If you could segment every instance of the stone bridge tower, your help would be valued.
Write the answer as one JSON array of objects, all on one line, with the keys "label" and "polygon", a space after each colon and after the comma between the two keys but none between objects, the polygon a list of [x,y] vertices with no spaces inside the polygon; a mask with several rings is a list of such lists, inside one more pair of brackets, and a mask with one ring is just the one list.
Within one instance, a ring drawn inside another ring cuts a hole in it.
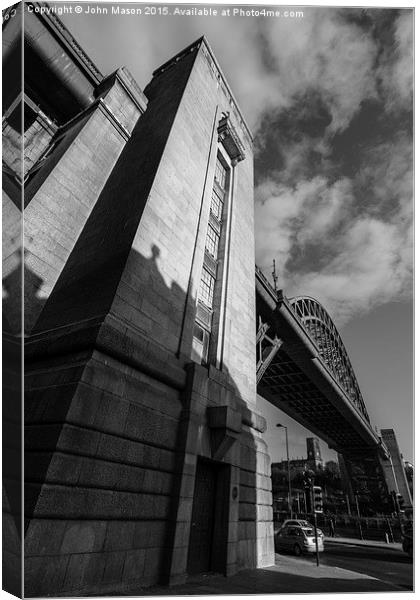
[{"label": "stone bridge tower", "polygon": [[[25,15],[26,64],[34,68],[24,96],[27,147],[25,227],[26,241],[25,270],[26,350],[25,445],[26,457],[25,534],[25,595],[126,593],[157,582],[177,583],[194,573],[214,570],[228,575],[242,568],[270,565],[274,563],[270,466],[263,435],[265,420],[256,413],[254,232],[253,211],[253,154],[251,134],[206,39],[202,37],[155,71],[143,93],[124,67],[104,79],[55,15]],[[21,167],[13,153],[17,127],[14,117],[16,98],[5,107],[10,136],[7,155],[6,215],[11,224],[21,208],[15,201]],[[15,51],[18,33],[7,24],[5,34],[11,57]],[[10,277],[16,267],[9,256],[4,276]]]}]

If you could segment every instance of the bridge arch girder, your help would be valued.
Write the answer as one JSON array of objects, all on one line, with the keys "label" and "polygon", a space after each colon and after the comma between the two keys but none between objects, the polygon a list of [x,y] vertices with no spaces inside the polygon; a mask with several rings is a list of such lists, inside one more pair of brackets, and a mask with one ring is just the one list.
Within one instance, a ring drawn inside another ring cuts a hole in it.
[{"label": "bridge arch girder", "polygon": [[290,305],[312,339],[319,351],[321,359],[346,392],[351,400],[362,413],[365,419],[370,422],[369,418],[358,383],[345,347],[340,335],[333,321],[323,306],[315,299],[309,296],[298,296],[287,299]]},{"label": "bridge arch girder", "polygon": [[[270,340],[266,340],[263,358],[267,358],[257,382],[257,393],[322,439],[338,452],[378,449],[380,445],[380,438],[370,422],[346,349],[331,318],[319,302],[312,298],[304,296],[288,299],[282,290],[275,290],[258,267],[256,267],[256,307],[257,357],[259,341],[263,338],[258,333],[262,323],[266,325]],[[273,342],[275,338],[283,341],[274,353]],[[257,375],[263,361],[257,359]]]}]

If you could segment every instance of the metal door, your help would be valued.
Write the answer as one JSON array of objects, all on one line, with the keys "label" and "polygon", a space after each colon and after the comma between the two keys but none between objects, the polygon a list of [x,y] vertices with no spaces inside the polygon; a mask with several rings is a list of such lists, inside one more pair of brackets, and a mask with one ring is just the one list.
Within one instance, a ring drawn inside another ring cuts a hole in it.
[{"label": "metal door", "polygon": [[216,495],[217,475],[217,468],[209,462],[198,459],[197,463],[192,515],[189,546],[188,563],[188,573],[191,574],[203,573],[211,570],[211,561],[214,526],[214,512]]}]

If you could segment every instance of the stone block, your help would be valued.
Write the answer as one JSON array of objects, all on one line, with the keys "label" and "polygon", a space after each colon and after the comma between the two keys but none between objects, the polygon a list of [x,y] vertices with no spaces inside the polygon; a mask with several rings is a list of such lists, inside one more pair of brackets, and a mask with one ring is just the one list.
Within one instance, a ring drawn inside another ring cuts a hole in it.
[{"label": "stone block", "polygon": [[228,530],[228,541],[231,542],[237,542],[239,533],[239,524],[237,520],[235,521],[229,521]]},{"label": "stone block", "polygon": [[65,579],[69,560],[69,556],[49,556],[47,561],[44,557],[31,556],[26,558],[24,573],[25,580],[24,584],[26,597],[37,596],[44,597],[49,594],[52,589],[57,590],[63,589],[65,585]]},{"label": "stone block", "polygon": [[157,546],[164,546],[166,533],[168,525],[165,521],[148,520],[150,521],[137,521],[135,524],[135,528],[133,540],[133,548],[147,548]]},{"label": "stone block", "polygon": [[162,566],[161,562],[163,557],[163,547],[156,547],[154,548],[149,548],[146,552],[144,567],[144,577],[146,577],[153,581],[157,582],[162,572]]},{"label": "stone block", "polygon": [[207,408],[208,424],[210,428],[233,430],[232,431],[238,433],[241,431],[242,416],[240,412],[225,404],[225,405],[211,407]]},{"label": "stone block", "polygon": [[256,476],[255,472],[247,470],[243,468],[241,469],[240,470],[240,484],[244,486],[253,487],[256,485]]},{"label": "stone block", "polygon": [[257,517],[257,507],[252,503],[239,502],[239,510],[238,512],[239,520],[251,521],[255,521]]},{"label": "stone block", "polygon": [[118,489],[122,473],[126,467],[120,463],[112,461],[105,461],[94,458],[83,458],[81,463],[79,479],[78,482],[80,486],[85,487],[103,488],[110,489]]},{"label": "stone block", "polygon": [[240,495],[239,493],[240,502],[245,502],[255,504],[257,500],[257,490],[253,487],[244,486],[240,486]]},{"label": "stone block", "polygon": [[192,507],[192,498],[180,498],[180,499],[177,518],[178,521],[190,521],[191,517]]},{"label": "stone block", "polygon": [[67,523],[65,532],[62,540],[61,549],[61,554],[71,554],[82,553],[99,552],[103,549],[107,524],[100,521],[82,521],[80,522],[71,522]]},{"label": "stone block", "polygon": [[176,530],[174,543],[174,547],[183,547],[187,548],[188,547],[190,532],[190,522],[182,522],[178,521],[176,526]]},{"label": "stone block", "polygon": [[126,439],[106,434],[101,434],[96,455],[98,459],[109,460],[120,462],[128,462],[128,456],[130,447],[133,443]]},{"label": "stone block", "polygon": [[68,564],[64,585],[67,590],[81,591],[91,586],[99,586],[103,579],[107,557],[105,553],[90,553],[86,554],[75,554],[71,555]]},{"label": "stone block", "polygon": [[[75,484],[78,482],[81,468],[81,460],[78,456],[68,455],[62,453],[56,452],[51,457],[46,476],[46,481],[52,483],[56,482],[62,484]],[[30,465],[26,465],[27,469]]]},{"label": "stone block", "polygon": [[181,497],[186,498],[193,498],[194,492],[195,480],[195,476],[186,474],[183,474],[182,478],[181,491],[180,493]]},{"label": "stone block", "polygon": [[142,484],[142,490],[147,493],[150,493],[166,495],[170,495],[172,491],[173,481],[173,475],[165,472],[152,470],[145,470],[144,474],[144,478]]},{"label": "stone block", "polygon": [[273,511],[272,506],[262,505],[257,505],[256,508],[257,520],[260,521],[272,521],[273,517]]},{"label": "stone block", "polygon": [[128,550],[133,547],[133,541],[136,524],[134,521],[130,522],[118,521],[109,521],[107,525],[104,547],[104,551]]},{"label": "stone block", "polygon": [[123,574],[122,578],[124,582],[137,581],[141,582],[144,575],[144,568],[146,556],[146,549],[139,549],[137,550],[129,550],[126,554],[126,558],[125,558]]},{"label": "stone block", "polygon": [[123,576],[123,572],[124,566],[126,559],[126,552],[108,552],[106,555],[106,562],[102,580],[104,584],[111,583],[117,583],[121,581]]},{"label": "stone block", "polygon": [[25,556],[41,555],[47,553],[52,555],[59,554],[67,524],[65,521],[42,519],[34,519],[30,521],[25,537]]},{"label": "stone block", "polygon": [[73,452],[76,447],[78,453],[92,456],[96,455],[97,450],[101,436],[99,432],[72,426],[65,424],[61,430],[61,434],[57,443],[57,449],[65,451]]},{"label": "stone block", "polygon": [[259,504],[267,505],[272,506],[272,493],[266,490],[257,489],[256,492],[256,502]]}]

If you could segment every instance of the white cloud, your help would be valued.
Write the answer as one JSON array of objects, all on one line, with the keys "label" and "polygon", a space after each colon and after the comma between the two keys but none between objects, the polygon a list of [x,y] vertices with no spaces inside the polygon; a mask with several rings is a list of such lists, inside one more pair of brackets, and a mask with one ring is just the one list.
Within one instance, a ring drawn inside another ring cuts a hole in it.
[{"label": "white cloud", "polygon": [[267,20],[256,26],[254,21],[242,21],[240,27],[233,27],[229,19],[215,20],[205,25],[206,34],[217,55],[222,57],[221,63],[246,117],[256,131],[263,115],[268,112],[286,109],[293,105],[296,95],[316,90],[333,116],[329,129],[330,133],[342,130],[359,110],[362,100],[376,97],[375,64],[378,49],[375,40],[355,25],[345,21],[338,10],[307,9],[305,19],[288,20],[284,19]]},{"label": "white cloud", "polygon": [[383,79],[390,106],[408,97],[412,88],[412,11],[407,10],[397,19],[395,30],[395,47],[383,55],[379,68],[377,62],[379,47],[374,37],[356,24],[345,19],[342,9],[306,7],[304,19],[270,19],[258,21],[251,19],[234,20],[230,18],[176,18],[154,17],[152,28],[147,18],[123,20],[119,17],[105,16],[80,19],[68,14],[63,19],[106,74],[126,63],[141,86],[146,85],[154,69],[202,34],[207,36],[249,123],[256,133],[263,116],[267,111],[277,111],[291,107],[297,94],[316,89],[332,115],[329,134],[344,129],[358,111],[363,100],[377,97],[377,76]]},{"label": "white cloud", "polygon": [[[412,184],[409,140],[401,136],[395,143],[382,144],[372,154],[372,159],[359,175],[362,183],[370,184],[369,201],[363,203],[354,195],[352,182],[346,177],[331,183],[324,176],[298,183],[294,188],[265,181],[257,190],[256,220],[257,228],[257,263],[267,267],[275,257],[279,275],[279,283],[286,295],[305,294],[316,297],[338,323],[343,324],[354,316],[368,311],[376,306],[411,295],[412,274]],[[314,247],[325,251],[324,260],[309,271],[304,266],[291,262],[291,256],[303,256]]]},{"label": "white cloud", "polygon": [[[302,35],[296,36],[296,31],[283,23],[282,36],[273,24],[269,36],[271,53],[276,57],[279,81],[290,94],[281,96],[286,105],[297,94],[312,89],[317,91],[331,112],[332,121],[322,138],[312,139],[305,135],[297,142],[286,143],[283,154],[284,163],[273,179],[295,184],[287,185],[266,181],[258,187],[256,196],[257,262],[266,268],[275,257],[281,285],[289,296],[299,293],[311,295],[319,299],[337,322],[343,324],[354,316],[368,311],[378,305],[408,297],[412,291],[412,141],[402,133],[365,151],[366,162],[352,181],[345,177],[332,182],[321,174],[309,180],[299,180],[299,168],[304,162],[311,147],[327,160],[331,152],[330,135],[346,128],[359,109],[363,100],[377,98],[377,89],[385,100],[385,110],[395,115],[396,111],[410,107],[412,87],[412,12],[407,11],[395,20],[395,44],[382,54],[378,64],[378,48],[375,40],[355,25],[340,21],[337,12],[320,11],[303,25]],[[315,246],[323,256],[316,266],[310,254]]]},{"label": "white cloud", "polygon": [[412,108],[413,81],[413,41],[413,14],[411,10],[406,10],[396,19],[394,35],[396,40],[393,47],[383,54],[377,75],[381,82],[384,92],[387,110],[391,112],[403,108],[408,109]]},{"label": "white cloud", "polygon": [[346,179],[339,180],[330,185],[325,177],[316,177],[309,181],[302,181],[294,188],[275,184],[267,180],[256,189],[256,230],[257,262],[263,265],[269,265],[274,257],[282,279],[286,277],[286,265],[294,244],[304,249],[305,245],[321,239],[325,242],[334,227],[344,219],[353,200],[350,181]]},{"label": "white cloud", "polygon": [[[154,18],[152,27],[147,19],[118,20],[114,18],[97,20],[70,20],[75,35],[107,74],[125,62],[142,86],[149,80],[152,70],[202,34],[206,34],[246,118],[256,135],[264,115],[292,108],[297,97],[307,97],[310,110],[311,94],[316,92],[318,100],[329,110],[332,120],[325,132],[315,138],[302,134],[297,142],[278,138],[284,164],[256,190],[256,227],[257,263],[267,267],[275,257],[285,294],[304,293],[320,298],[334,318],[345,321],[355,314],[408,293],[411,283],[411,142],[401,136],[395,141],[381,144],[371,150],[364,167],[352,181],[345,177],[332,181],[326,177],[331,151],[331,136],[346,129],[366,99],[382,99],[388,112],[394,116],[399,109],[410,107],[412,87],[412,11],[403,11],[395,21],[394,44],[384,50],[371,31],[345,19],[342,11],[331,8],[318,9],[307,7],[304,19],[234,20],[229,18],[181,19]],[[304,256],[317,242],[327,249],[321,264],[309,272],[289,263],[292,255]],[[301,169],[312,150],[322,157],[318,176],[309,178]],[[354,191],[357,186],[370,191],[362,207]]]},{"label": "white cloud", "polygon": [[378,50],[374,39],[354,24],[344,21],[337,10],[311,9],[307,18],[303,21],[292,25],[286,21],[272,22],[268,25],[267,35],[271,54],[276,63],[278,84],[289,103],[295,94],[310,89],[319,91],[332,116],[332,121],[329,127],[330,132],[339,131],[346,127],[355,113],[359,110],[361,101],[367,98],[376,97],[375,79],[373,75],[375,58]]},{"label": "white cloud", "polygon": [[371,149],[369,153],[369,161],[358,175],[362,184],[371,184],[374,192],[374,206],[379,212],[385,203],[393,202],[396,218],[412,218],[412,203],[413,187],[412,164],[413,160],[412,151],[412,141],[408,136],[400,133],[392,143],[382,143]]},{"label": "white cloud", "polygon": [[406,246],[404,234],[409,232],[404,228],[400,229],[395,224],[385,223],[376,219],[361,219],[354,222],[342,237],[340,246],[334,259],[323,269],[308,274],[292,276],[292,282],[300,288],[304,286],[305,292],[317,298],[333,316],[336,322],[342,324],[357,314],[363,313],[378,305],[400,298],[409,291],[409,283],[410,269],[407,263]]}]

